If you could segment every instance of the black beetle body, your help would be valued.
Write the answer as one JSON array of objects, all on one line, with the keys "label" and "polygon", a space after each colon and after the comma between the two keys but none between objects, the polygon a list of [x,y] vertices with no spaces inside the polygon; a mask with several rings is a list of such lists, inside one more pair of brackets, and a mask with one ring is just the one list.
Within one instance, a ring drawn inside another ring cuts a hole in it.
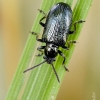
[{"label": "black beetle body", "polygon": [[[47,16],[42,10],[38,10],[45,15],[44,16],[43,19],[42,17],[39,23],[44,27],[44,30],[42,35],[42,39],[38,39],[38,37],[37,33],[34,32],[30,32],[35,35],[36,35],[36,37],[37,41],[41,42],[45,42],[46,44],[46,46],[43,46],[36,48],[42,53],[37,55],[40,56],[43,54],[42,48],[43,50],[44,48],[44,55],[46,55],[42,58],[46,59],[41,63],[26,70],[23,72],[27,72],[27,71],[36,67],[44,63],[44,62],[48,62],[46,63],[51,64],[58,81],[59,82],[60,82],[59,78],[53,65],[54,60],[55,62],[55,58],[58,54],[58,53],[64,58],[63,63],[62,63],[66,71],[67,70],[68,70],[65,66],[64,64],[66,59],[65,55],[59,50],[59,47],[61,47],[65,49],[68,49],[69,47],[69,43],[75,43],[77,42],[73,41],[68,42],[67,39],[69,34],[73,34],[76,30],[76,24],[79,23],[85,22],[81,20],[74,23],[74,29],[75,27],[74,31],[70,31],[70,29],[72,21],[72,11],[69,5],[65,3],[59,2],[61,3],[58,3],[52,7]],[[46,22],[44,23],[41,21],[44,19],[46,18]],[[68,47],[65,46],[67,40],[68,44]]]},{"label": "black beetle body", "polygon": [[47,43],[48,42],[49,42],[58,46],[62,46],[61,47],[65,45],[67,37],[68,37],[70,27],[72,20],[72,11],[70,7],[68,7],[70,6],[64,3],[60,3],[56,4],[49,12],[45,23],[44,31],[42,36],[42,40]]}]

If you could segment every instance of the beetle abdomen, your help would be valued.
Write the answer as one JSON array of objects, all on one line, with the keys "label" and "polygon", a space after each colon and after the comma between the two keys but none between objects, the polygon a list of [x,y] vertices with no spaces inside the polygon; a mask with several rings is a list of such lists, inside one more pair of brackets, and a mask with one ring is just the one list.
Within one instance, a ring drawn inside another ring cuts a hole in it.
[{"label": "beetle abdomen", "polygon": [[65,45],[68,34],[72,19],[72,11],[70,7],[68,7],[70,6],[64,3],[59,3],[57,4],[50,10],[46,20],[44,31],[42,37],[42,39],[46,42],[51,42],[59,46],[61,46]]}]

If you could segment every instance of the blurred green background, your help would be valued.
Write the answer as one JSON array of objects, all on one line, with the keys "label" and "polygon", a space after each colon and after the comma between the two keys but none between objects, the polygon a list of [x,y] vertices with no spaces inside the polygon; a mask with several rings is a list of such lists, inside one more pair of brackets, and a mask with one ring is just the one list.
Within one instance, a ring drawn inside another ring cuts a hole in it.
[{"label": "blurred green background", "polygon": [[[66,74],[59,92],[56,100],[100,100],[100,50],[100,0],[93,0],[91,7],[85,22],[80,36],[77,43],[74,51],[68,66],[70,72],[66,72]],[[4,0],[0,1],[0,100],[4,100],[9,87],[15,72],[26,42],[30,31],[34,22],[36,15],[38,11],[37,9],[41,7],[42,0]]]}]

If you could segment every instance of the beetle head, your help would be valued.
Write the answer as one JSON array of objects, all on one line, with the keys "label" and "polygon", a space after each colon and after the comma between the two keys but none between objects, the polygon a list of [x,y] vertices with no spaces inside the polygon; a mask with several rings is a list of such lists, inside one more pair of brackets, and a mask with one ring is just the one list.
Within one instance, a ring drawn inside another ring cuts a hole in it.
[{"label": "beetle head", "polygon": [[45,56],[43,57],[45,60],[37,65],[34,66],[30,68],[25,70],[23,73],[24,73],[37,67],[46,62],[49,64],[51,64],[54,72],[58,81],[59,82],[60,82],[59,78],[53,64],[53,61],[55,61],[55,57],[57,56],[58,52],[58,46],[57,46],[53,44],[47,44],[47,45],[44,50],[45,54]]},{"label": "beetle head", "polygon": [[51,64],[54,60],[55,62],[55,57],[57,56],[58,52],[58,46],[57,46],[53,44],[47,44],[44,51],[45,54],[44,59],[46,59],[47,63]]}]

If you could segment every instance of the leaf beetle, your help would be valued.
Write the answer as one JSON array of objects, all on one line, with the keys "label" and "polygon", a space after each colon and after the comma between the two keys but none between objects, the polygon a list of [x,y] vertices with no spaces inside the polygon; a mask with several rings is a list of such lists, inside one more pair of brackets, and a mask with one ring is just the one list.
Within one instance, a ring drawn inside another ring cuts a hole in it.
[{"label": "leaf beetle", "polygon": [[[44,61],[37,65],[25,70],[24,73],[46,62],[49,64],[51,64],[52,67],[58,81],[59,82],[60,82],[59,78],[53,64],[53,63],[56,59],[55,58],[59,53],[64,59],[62,64],[67,72],[68,69],[65,66],[65,62],[66,58],[64,54],[59,49],[59,47],[61,47],[67,50],[68,50],[70,43],[76,43],[76,41],[69,41],[69,43],[67,40],[69,35],[74,33],[76,30],[76,24],[86,22],[82,20],[77,21],[73,24],[74,26],[74,30],[72,31],[71,32],[70,28],[72,24],[72,11],[69,5],[65,3],[61,2],[56,4],[55,4],[50,10],[48,14],[47,14],[41,10],[39,10],[44,16],[45,17],[41,18],[39,22],[41,26],[45,27],[44,28],[43,32],[42,37],[41,39],[38,38],[38,34],[34,32],[31,32],[31,34],[36,35],[36,39],[37,41],[46,43],[46,46],[41,46],[36,49],[42,53],[37,55],[38,56],[39,56],[43,55],[44,52],[44,60]],[[46,17],[46,19],[45,23],[41,22],[45,19]],[[66,46],[65,45],[67,41],[68,43],[68,47]],[[43,49],[44,51],[41,50]]]}]

